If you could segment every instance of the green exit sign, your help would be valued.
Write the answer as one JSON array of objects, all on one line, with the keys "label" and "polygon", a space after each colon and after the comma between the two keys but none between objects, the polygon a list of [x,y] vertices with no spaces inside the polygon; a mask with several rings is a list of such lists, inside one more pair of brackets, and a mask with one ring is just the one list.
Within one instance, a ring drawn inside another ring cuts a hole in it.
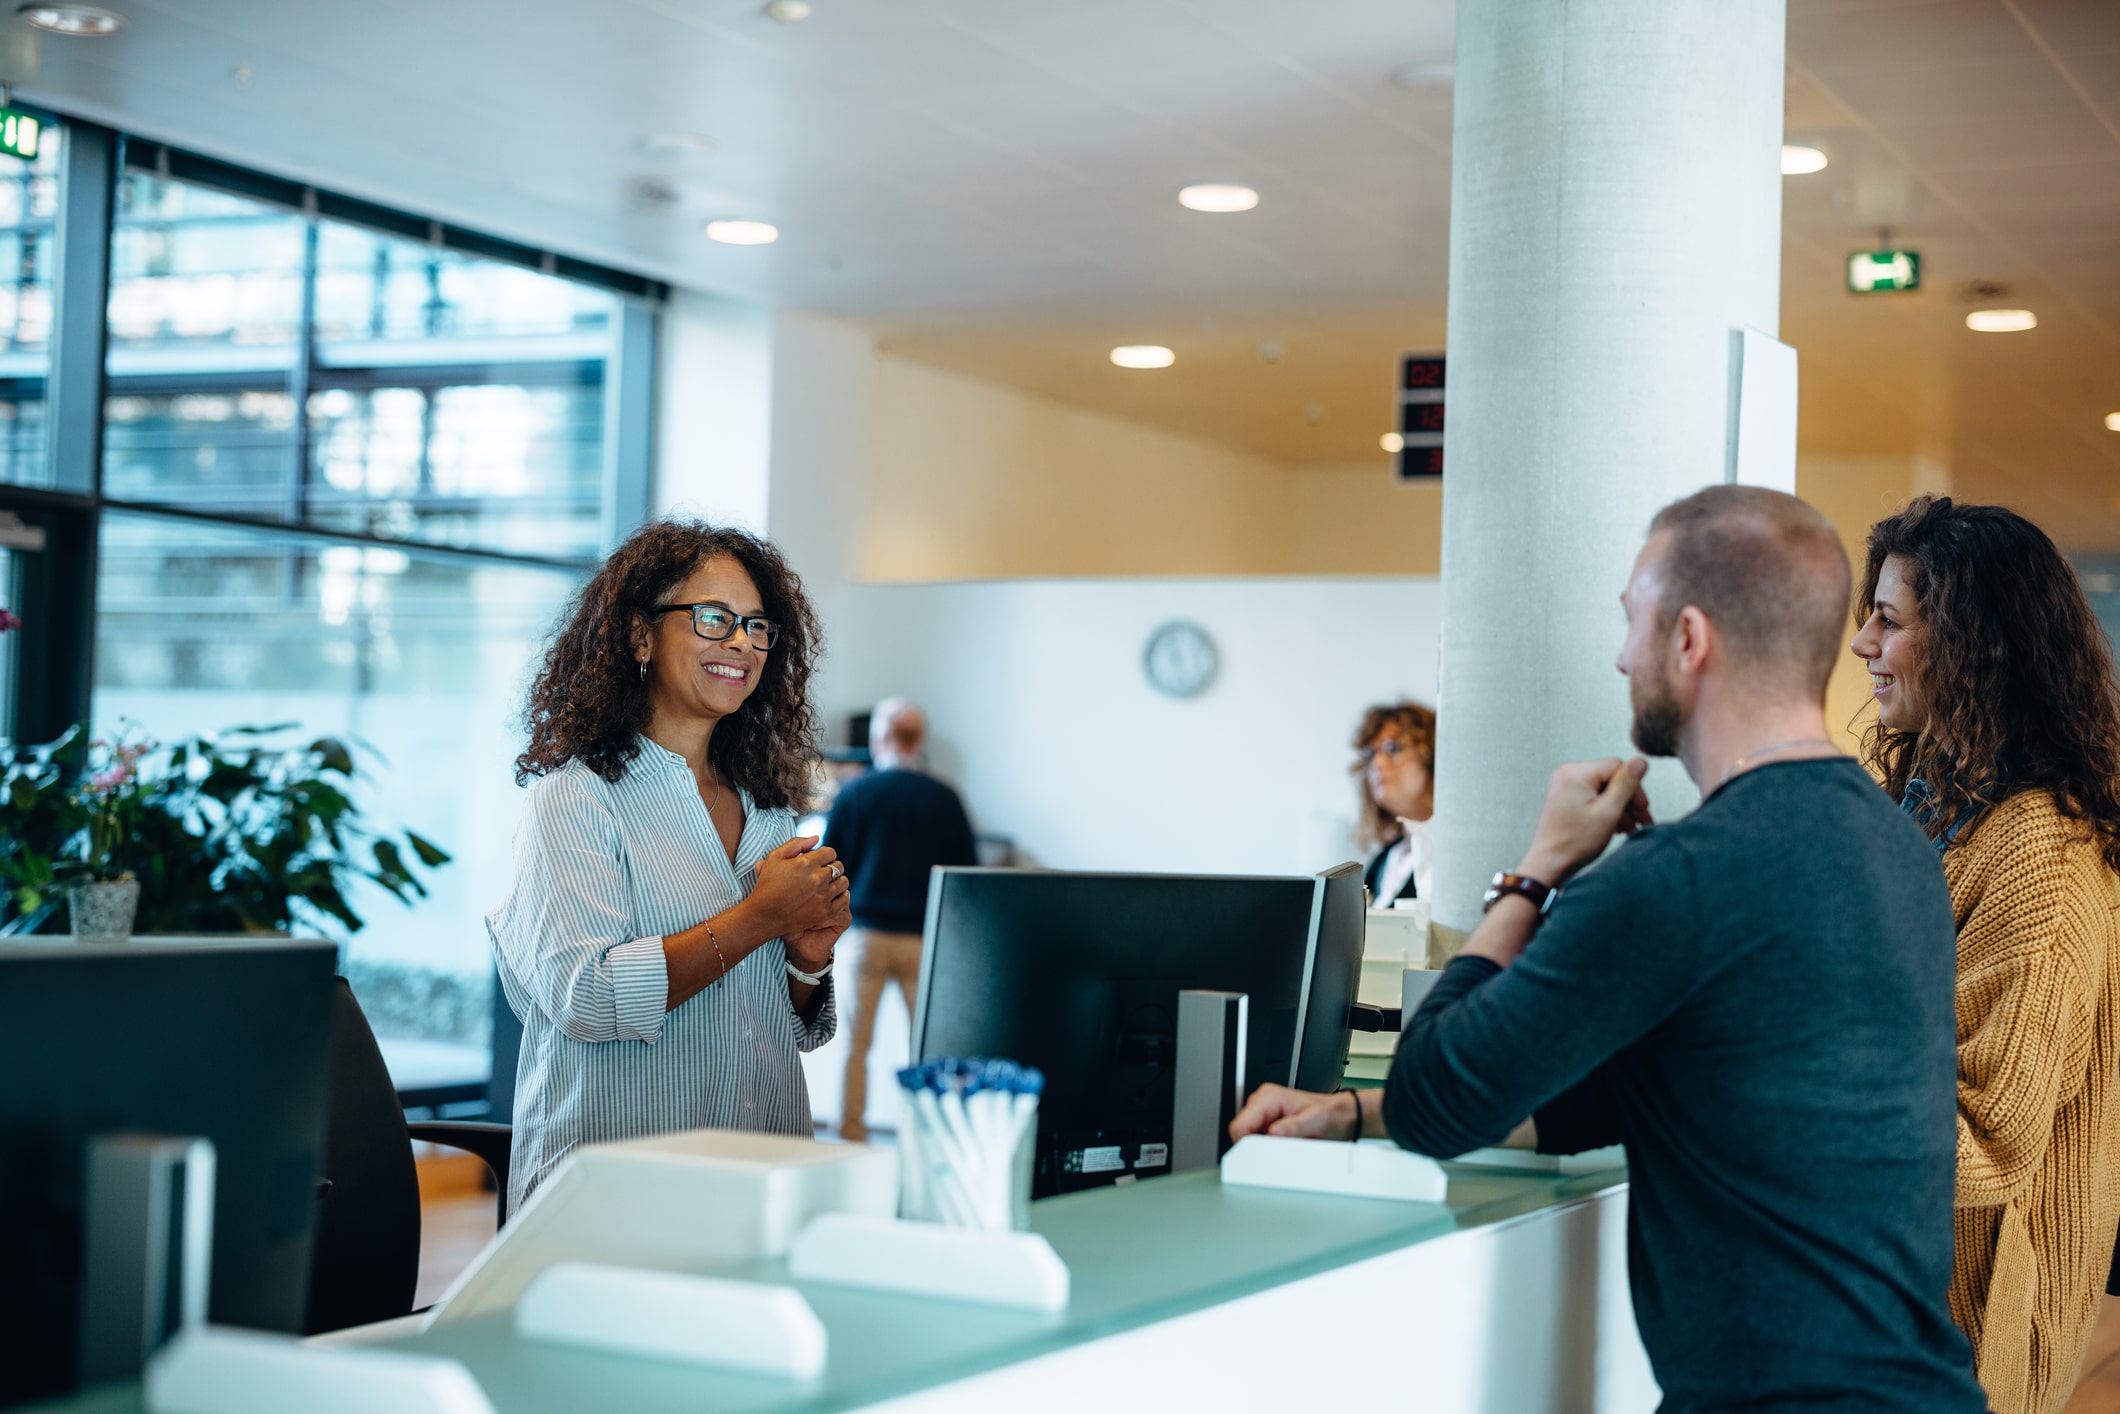
[{"label": "green exit sign", "polygon": [[38,118],[11,108],[0,108],[0,152],[26,160],[32,160],[38,155],[43,124]]},{"label": "green exit sign", "polygon": [[1918,253],[1910,250],[1874,250],[1853,252],[1848,258],[1847,287],[1851,292],[1862,293],[1913,290],[1920,284],[1920,259]]}]

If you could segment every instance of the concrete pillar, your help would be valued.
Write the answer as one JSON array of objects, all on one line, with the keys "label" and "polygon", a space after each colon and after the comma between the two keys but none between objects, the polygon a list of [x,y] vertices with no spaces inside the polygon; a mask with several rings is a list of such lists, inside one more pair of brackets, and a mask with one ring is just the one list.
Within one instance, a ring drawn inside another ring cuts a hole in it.
[{"label": "concrete pillar", "polygon": [[[1468,0],[1458,6],[1449,289],[1449,417],[1443,516],[1444,621],[1439,701],[1437,919],[1470,928],[1489,875],[1519,860],[1554,764],[1628,750],[1629,707],[1613,663],[1624,629],[1618,598],[1650,517],[1664,502],[1725,477],[1734,328],[1777,331],[1785,0]],[[1664,816],[1690,809],[1696,796],[1675,762],[1651,772],[1651,803]]]},{"label": "concrete pillar", "polygon": [[679,515],[741,525],[761,533],[767,525],[773,385],[773,316],[769,310],[693,291],[675,291],[663,313],[658,371],[656,464],[651,501],[656,516]]}]

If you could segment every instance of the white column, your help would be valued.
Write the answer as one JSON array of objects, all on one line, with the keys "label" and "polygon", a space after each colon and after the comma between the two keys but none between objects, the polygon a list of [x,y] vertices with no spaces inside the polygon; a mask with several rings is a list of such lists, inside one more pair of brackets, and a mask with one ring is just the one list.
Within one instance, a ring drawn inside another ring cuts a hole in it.
[{"label": "white column", "polygon": [[[1470,928],[1488,877],[1520,858],[1554,764],[1629,750],[1627,688],[1612,666],[1624,625],[1617,597],[1655,509],[1725,475],[1733,329],[1777,330],[1785,0],[1473,0],[1458,7],[1449,297],[1449,417],[1443,519],[1444,612],[1437,781],[1437,918]],[[1666,816],[1691,808],[1696,796],[1675,763],[1662,763],[1650,776],[1651,804]]]},{"label": "white column", "polygon": [[851,695],[863,634],[860,623],[865,596],[859,583],[869,461],[874,340],[867,329],[801,312],[776,312],[772,320],[771,447],[766,532],[793,564],[825,629],[825,656],[812,691],[830,740],[838,741],[847,713],[872,705]]},{"label": "white column", "polygon": [[693,291],[675,291],[664,312],[658,370],[656,464],[651,501],[656,516],[686,515],[763,531],[767,521],[772,408],[773,316],[769,310]]}]

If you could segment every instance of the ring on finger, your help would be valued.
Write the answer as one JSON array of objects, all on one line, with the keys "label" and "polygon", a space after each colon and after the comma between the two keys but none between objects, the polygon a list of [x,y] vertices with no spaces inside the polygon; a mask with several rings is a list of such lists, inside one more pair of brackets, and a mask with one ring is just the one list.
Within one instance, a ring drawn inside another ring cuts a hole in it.
[{"label": "ring on finger", "polygon": [[829,866],[831,871],[830,877],[836,881],[842,876],[843,872],[842,866],[836,861]]}]

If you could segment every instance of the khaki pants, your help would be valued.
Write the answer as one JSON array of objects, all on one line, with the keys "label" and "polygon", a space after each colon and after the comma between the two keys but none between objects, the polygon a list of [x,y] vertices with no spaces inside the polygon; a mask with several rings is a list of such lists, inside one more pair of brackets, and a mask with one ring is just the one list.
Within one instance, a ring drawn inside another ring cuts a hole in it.
[{"label": "khaki pants", "polygon": [[921,936],[852,928],[845,939],[855,944],[855,982],[849,1053],[843,1089],[840,1133],[849,1142],[864,1142],[867,1137],[865,1118],[868,1072],[868,1059],[878,1008],[887,982],[895,980],[904,998],[910,1021],[915,1005],[922,947]]}]

